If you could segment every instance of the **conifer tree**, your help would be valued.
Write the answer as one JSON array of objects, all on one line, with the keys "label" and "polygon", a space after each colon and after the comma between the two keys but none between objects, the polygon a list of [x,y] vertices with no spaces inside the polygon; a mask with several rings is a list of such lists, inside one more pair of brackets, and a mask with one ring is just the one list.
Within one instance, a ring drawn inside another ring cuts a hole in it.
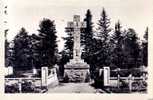
[{"label": "conifer tree", "polygon": [[110,25],[110,20],[107,15],[105,9],[103,8],[100,19],[98,22],[98,26],[96,38],[97,40],[96,47],[97,45],[96,49],[97,47],[97,54],[96,52],[97,56],[97,66],[99,67],[108,66],[109,64],[109,60],[110,62],[109,57],[110,53],[109,50],[109,46],[110,34],[111,30]]},{"label": "conifer tree", "polygon": [[64,51],[68,58],[68,59],[72,59],[73,57],[73,42],[74,44],[73,37],[73,29],[71,28],[67,28],[66,26],[65,31],[67,34],[67,35],[68,36],[64,37],[63,38],[65,42],[64,47]]},{"label": "conifer tree", "polygon": [[40,43],[39,42],[40,46],[39,44],[40,56],[40,65],[43,66],[53,67],[53,66],[56,62],[56,55],[58,51],[57,50],[57,44],[56,37],[57,39],[56,33],[56,29],[54,23],[54,21],[52,21],[49,19],[44,18],[40,23],[39,26],[39,31],[38,29],[39,33]]},{"label": "conifer tree", "polygon": [[33,33],[30,37],[30,48],[31,56],[31,60],[32,68],[35,68],[40,69],[41,67],[40,59],[41,61],[40,56],[41,55],[39,55],[41,51],[39,49],[40,42],[40,38],[35,34]]},{"label": "conifer tree", "polygon": [[83,48],[82,46],[83,50],[83,54],[82,54],[84,59],[89,63],[91,61],[87,61],[86,57],[87,58],[90,59],[87,57],[93,54],[92,50],[93,46],[93,29],[92,16],[90,10],[88,9],[86,14],[86,18],[84,20],[86,23],[86,29],[85,27],[83,32],[81,32],[81,38],[82,44]]},{"label": "conifer tree", "polygon": [[85,16],[84,20],[86,24],[86,28],[83,28],[81,34],[81,39],[82,53],[82,57],[85,61],[86,62],[90,65],[90,71],[91,77],[93,76],[94,68],[95,64],[94,66],[94,56],[93,56],[95,51],[93,50],[95,49],[94,46],[95,46],[94,43],[95,42],[94,39],[93,24],[92,19],[92,15],[90,10],[88,9],[86,14],[86,18]]},{"label": "conifer tree", "polygon": [[147,26],[144,36],[144,40],[142,44],[142,53],[143,65],[148,66],[148,28]]},{"label": "conifer tree", "polygon": [[5,67],[8,67],[9,65],[9,43],[7,39],[5,39]]},{"label": "conifer tree", "polygon": [[123,50],[124,54],[124,68],[128,68],[128,69],[132,68],[136,68],[140,66],[140,46],[139,44],[137,35],[134,29],[130,28],[129,28],[126,33],[124,40],[124,47],[123,45],[124,49],[123,47],[124,52]]},{"label": "conifer tree", "polygon": [[15,70],[24,70],[31,69],[31,65],[30,56],[31,58],[30,53],[30,46],[29,48],[30,39],[26,30],[24,29],[26,28],[21,28],[20,32],[15,36],[14,41],[14,66]]},{"label": "conifer tree", "polygon": [[113,49],[111,54],[113,55],[110,55],[111,59],[111,62],[113,66],[111,67],[121,68],[123,65],[123,57],[124,59],[123,51],[123,47],[122,49],[123,45],[123,40],[124,32],[122,32],[121,27],[121,25],[119,21],[115,24],[115,31],[112,37],[114,45],[114,47],[110,49]]}]

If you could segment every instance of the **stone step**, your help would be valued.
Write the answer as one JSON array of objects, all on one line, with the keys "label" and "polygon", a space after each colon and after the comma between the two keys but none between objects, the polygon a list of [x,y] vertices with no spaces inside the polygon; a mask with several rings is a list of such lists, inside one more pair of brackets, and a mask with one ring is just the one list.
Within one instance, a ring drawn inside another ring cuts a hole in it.
[{"label": "stone step", "polygon": [[77,63],[71,64],[73,63],[67,63],[67,64],[63,66],[66,68],[89,68],[89,65],[85,63]]}]

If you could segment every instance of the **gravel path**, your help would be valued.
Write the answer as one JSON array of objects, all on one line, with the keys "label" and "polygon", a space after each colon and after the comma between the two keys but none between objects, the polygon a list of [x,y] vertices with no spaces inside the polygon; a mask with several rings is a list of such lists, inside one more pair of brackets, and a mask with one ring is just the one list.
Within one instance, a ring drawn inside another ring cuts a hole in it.
[{"label": "gravel path", "polygon": [[90,84],[88,83],[60,83],[58,86],[53,88],[49,88],[48,92],[46,93],[95,93],[104,92],[102,90],[100,91],[95,89],[94,87],[90,86]]}]

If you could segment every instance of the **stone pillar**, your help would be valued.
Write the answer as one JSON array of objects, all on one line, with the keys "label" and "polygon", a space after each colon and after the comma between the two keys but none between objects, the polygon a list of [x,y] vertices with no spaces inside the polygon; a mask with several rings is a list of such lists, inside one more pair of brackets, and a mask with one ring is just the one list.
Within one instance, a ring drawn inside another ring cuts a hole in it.
[{"label": "stone pillar", "polygon": [[104,76],[103,74],[104,78],[104,86],[110,86],[110,68],[108,67],[104,67]]},{"label": "stone pillar", "polygon": [[41,85],[42,87],[46,87],[47,86],[47,82],[48,72],[48,67],[41,67]]},{"label": "stone pillar", "polygon": [[22,79],[19,79],[18,82],[19,89],[19,93],[22,93]]},{"label": "stone pillar", "polygon": [[120,88],[120,75],[118,73],[117,78],[117,87]]},{"label": "stone pillar", "polygon": [[32,69],[34,75],[37,74],[37,69],[35,68]]},{"label": "stone pillar", "polygon": [[14,74],[13,73],[13,68],[14,67],[10,66],[8,68],[8,75]]},{"label": "stone pillar", "polygon": [[129,90],[131,93],[132,89],[132,74],[130,74],[128,78],[129,82],[128,80],[129,86]]},{"label": "stone pillar", "polygon": [[103,75],[102,74],[103,69],[99,69],[99,76]]}]

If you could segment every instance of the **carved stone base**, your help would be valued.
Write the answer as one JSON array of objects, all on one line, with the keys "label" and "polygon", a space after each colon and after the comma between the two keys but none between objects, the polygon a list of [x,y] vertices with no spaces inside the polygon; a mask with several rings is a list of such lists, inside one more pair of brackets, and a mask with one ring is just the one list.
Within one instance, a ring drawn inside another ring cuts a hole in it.
[{"label": "carved stone base", "polygon": [[69,60],[71,61],[69,62],[65,65],[64,66],[65,70],[64,71],[64,79],[68,82],[88,82],[90,79],[89,65],[82,60],[78,59],[77,60],[71,59],[73,60]]}]

